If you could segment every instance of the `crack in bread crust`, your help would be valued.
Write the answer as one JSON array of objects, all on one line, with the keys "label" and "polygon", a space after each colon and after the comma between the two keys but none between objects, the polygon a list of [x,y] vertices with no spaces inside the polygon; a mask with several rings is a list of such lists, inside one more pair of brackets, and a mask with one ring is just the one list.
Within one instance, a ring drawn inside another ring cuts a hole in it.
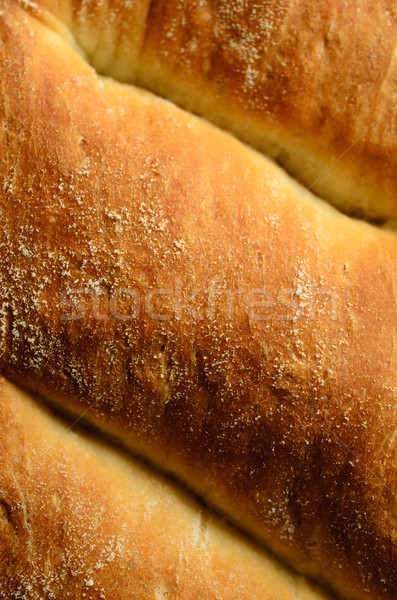
[{"label": "crack in bread crust", "polygon": [[182,1],[140,0],[127,5],[119,0],[109,3],[62,0],[39,0],[27,3],[21,0],[21,5],[55,28],[64,27],[64,36],[68,30],[99,73],[146,88],[230,131],[277,161],[293,176],[343,212],[373,222],[397,219],[395,149],[397,140],[395,127],[397,74],[394,43],[397,27],[394,3],[390,0],[374,3],[370,0],[356,0],[347,6],[339,0],[310,3],[305,0],[287,0],[232,2],[225,0]]},{"label": "crack in bread crust", "polygon": [[0,418],[2,450],[0,457],[0,598],[4,599],[39,600],[43,598],[135,600],[217,600],[221,597],[227,600],[297,600],[296,589],[307,600],[330,600],[332,599],[261,552],[173,484],[119,451],[112,450],[95,436],[74,428],[70,429],[34,399],[0,378]]}]

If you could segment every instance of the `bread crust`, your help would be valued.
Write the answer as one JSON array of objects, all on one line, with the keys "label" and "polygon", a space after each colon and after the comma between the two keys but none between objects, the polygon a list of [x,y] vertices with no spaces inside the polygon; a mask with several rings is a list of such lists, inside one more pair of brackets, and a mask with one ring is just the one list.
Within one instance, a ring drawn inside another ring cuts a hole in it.
[{"label": "bread crust", "polygon": [[396,162],[397,132],[395,128],[397,72],[395,45],[397,33],[397,14],[393,0],[354,0],[347,3],[340,0],[281,0],[236,2],[213,0],[202,2],[174,0],[165,3],[160,0],[154,0],[151,4],[138,78],[139,83],[210,119],[271,156],[318,195],[331,202],[344,212],[368,219],[393,219],[397,218],[396,187]]},{"label": "bread crust", "polygon": [[234,2],[227,0],[157,0],[126,3],[122,0],[108,2],[72,0],[37,0],[31,4],[47,10],[66,24],[93,65],[101,73],[151,89],[230,131],[275,159],[302,182],[343,211],[370,220],[396,219],[396,155],[397,135],[395,126],[397,73],[395,42],[397,34],[397,16],[394,0],[351,0],[347,3],[340,1],[277,0]]},{"label": "bread crust", "polygon": [[342,216],[299,186],[276,166],[225,133],[147,93],[101,78],[58,36],[14,4],[3,3],[7,8],[0,17],[1,146],[5,149],[0,158],[0,247],[1,373],[80,414],[183,481],[300,571],[334,589],[342,597],[358,600],[395,600],[397,589],[396,540],[396,327],[394,266],[397,258],[397,234]]},{"label": "bread crust", "polygon": [[221,600],[295,600],[297,593],[302,600],[333,600],[299,576],[294,574],[231,530],[180,489],[123,454],[111,450],[97,438],[81,431],[71,429],[30,397],[1,378],[0,383],[0,595],[1,599],[40,600],[44,598],[130,600]]}]

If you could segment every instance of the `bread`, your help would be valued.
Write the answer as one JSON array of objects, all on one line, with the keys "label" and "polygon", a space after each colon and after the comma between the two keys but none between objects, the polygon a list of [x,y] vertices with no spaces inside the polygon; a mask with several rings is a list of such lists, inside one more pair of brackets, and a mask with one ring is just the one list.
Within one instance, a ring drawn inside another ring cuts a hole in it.
[{"label": "bread", "polygon": [[396,185],[396,104],[397,66],[395,48],[397,25],[395,3],[391,0],[351,0],[347,3],[339,0],[247,0],[240,2],[225,0],[147,0],[100,2],[96,0],[35,0],[33,4],[42,19],[54,14],[75,40],[90,62],[99,72],[152,90],[228,129],[275,159],[307,186],[345,212],[376,221],[397,218]]},{"label": "bread", "polygon": [[178,488],[119,452],[111,451],[106,444],[86,433],[72,430],[28,396],[2,379],[0,383],[1,463],[0,480],[0,597],[6,599],[78,598],[95,599],[99,598],[139,600],[197,599],[296,600],[327,600],[327,596],[253,547]]},{"label": "bread", "polygon": [[[397,590],[396,527],[396,326],[394,265],[397,257],[397,237],[392,225],[376,226],[343,215],[296,182],[275,164],[226,133],[151,94],[98,75],[66,40],[73,37],[51,14],[29,3],[3,1],[0,24],[1,156],[0,310],[2,315],[0,369],[6,377],[94,424],[102,432],[176,477],[208,503],[297,570],[317,581],[340,597],[352,600],[395,600]],[[352,155],[351,173],[367,171],[365,161]],[[379,206],[392,197],[379,191]]]}]

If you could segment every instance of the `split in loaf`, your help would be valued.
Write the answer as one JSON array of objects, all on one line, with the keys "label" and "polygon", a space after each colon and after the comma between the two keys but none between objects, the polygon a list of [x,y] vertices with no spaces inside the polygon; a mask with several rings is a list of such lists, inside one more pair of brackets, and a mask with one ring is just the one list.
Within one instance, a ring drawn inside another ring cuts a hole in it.
[{"label": "split in loaf", "polygon": [[247,0],[243,2],[226,0],[137,0],[129,3],[119,0],[110,2],[71,0],[37,0],[28,3],[30,10],[75,41],[95,68],[103,74],[150,89],[228,129],[274,158],[301,181],[345,212],[373,220],[397,219],[396,111],[397,67],[395,44],[397,33],[396,6],[394,0],[331,0]]},{"label": "split in loaf", "polygon": [[331,600],[309,584],[303,577],[292,573],[227,529],[222,523],[178,488],[119,452],[109,450],[108,446],[93,436],[78,430],[72,430],[36,401],[0,378],[0,599],[41,600],[45,598],[69,599],[154,600],[236,600]]}]

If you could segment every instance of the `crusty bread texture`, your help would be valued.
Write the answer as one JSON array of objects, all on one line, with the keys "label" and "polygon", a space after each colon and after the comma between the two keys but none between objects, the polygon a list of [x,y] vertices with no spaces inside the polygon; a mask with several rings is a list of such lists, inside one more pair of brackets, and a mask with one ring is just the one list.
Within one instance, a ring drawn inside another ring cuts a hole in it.
[{"label": "crusty bread texture", "polygon": [[396,107],[397,65],[395,47],[397,32],[397,14],[394,0],[331,0],[166,0],[105,1],[91,0],[36,0],[29,3],[29,9],[49,22],[54,15],[100,73],[148,88],[232,131],[238,136],[273,157],[302,182],[345,212],[373,220],[397,219],[396,184]]},{"label": "crusty bread texture", "polygon": [[[98,75],[75,48],[60,21],[34,3],[1,1],[0,23],[0,222],[0,372],[10,379],[93,423],[96,427],[178,479],[296,569],[348,600],[394,600],[397,596],[397,448],[396,293],[397,235],[392,226],[377,226],[345,216],[309,192],[271,161],[221,130],[152,94]],[[353,160],[357,168],[367,170],[357,156]]]},{"label": "crusty bread texture", "polygon": [[296,575],[253,547],[174,485],[120,453],[111,450],[97,438],[68,428],[35,400],[0,378],[0,424],[1,428],[0,481],[0,599],[41,600],[45,598],[67,599],[152,600],[236,600],[331,600],[328,596],[308,584],[303,577]]}]

